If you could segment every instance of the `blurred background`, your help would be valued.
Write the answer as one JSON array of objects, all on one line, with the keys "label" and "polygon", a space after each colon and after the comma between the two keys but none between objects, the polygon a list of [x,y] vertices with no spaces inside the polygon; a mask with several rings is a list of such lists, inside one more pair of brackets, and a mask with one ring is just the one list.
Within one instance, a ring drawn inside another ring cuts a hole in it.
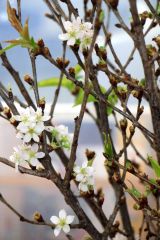
[{"label": "blurred background", "polygon": [[[46,180],[36,178],[15,173],[15,170],[0,164],[0,191],[15,208],[26,217],[31,218],[35,211],[40,211],[44,218],[48,220],[53,215],[58,215],[59,209],[65,208],[69,214],[74,214],[70,208],[65,203],[63,198],[55,186]],[[96,171],[96,187],[102,187],[105,193],[105,203],[103,207],[107,216],[111,213],[114,206],[113,203],[115,199],[113,191],[108,182],[107,174],[104,169],[104,161],[102,143],[98,131],[96,127],[90,118],[86,116],[82,126],[77,157],[77,162],[82,162],[85,158],[85,148],[96,151],[96,158],[94,164]],[[50,13],[43,0],[22,0],[22,18],[23,22],[29,16],[29,25],[30,33],[36,40],[42,37],[46,45],[50,48],[51,52],[55,58],[62,56],[62,48],[61,43],[58,39],[58,35],[61,31],[52,21],[45,17],[45,13]],[[0,240],[45,240],[53,239],[53,232],[49,227],[33,226],[26,223],[21,223],[17,217],[8,209],[4,205],[0,203]],[[55,124],[64,124],[68,126],[71,133],[74,128],[74,119],[77,115],[79,111],[79,107],[73,107],[73,98],[67,90],[61,89],[60,95],[53,120]],[[123,31],[115,27],[117,21],[113,14],[111,14],[110,25],[109,31],[112,32],[112,43],[122,63],[125,64],[126,60],[133,48],[133,43]],[[13,147],[17,145],[18,141],[15,137],[15,129],[4,120],[0,118],[0,155],[9,158],[13,151]],[[22,77],[26,74],[31,74],[31,66],[27,51],[28,50],[17,47],[10,50],[7,54],[12,64]],[[18,36],[16,31],[9,24],[6,13],[6,0],[0,0],[0,40],[5,47],[4,40],[16,39]],[[38,81],[52,77],[59,76],[59,71],[39,56],[37,59],[37,65]],[[134,57],[134,61],[128,66],[127,71],[134,77],[140,79],[144,77],[141,63],[137,51]],[[147,153],[151,154],[151,150],[140,132],[137,130],[134,140],[141,153],[146,157]],[[15,94],[20,95],[19,91],[15,85],[12,79],[3,66],[0,66],[0,79],[6,87],[11,85]],[[119,6],[119,11],[126,22],[129,26],[130,15],[128,1],[122,0]],[[40,89],[40,96],[45,98],[48,103],[47,110],[54,96],[55,88],[49,87]],[[145,110],[141,122],[146,127],[151,129],[150,112],[144,101]],[[119,133],[113,130],[112,134],[118,150],[122,147],[121,137]],[[141,220],[141,216],[131,208],[128,210],[132,211],[134,228],[137,229],[137,223]],[[82,1],[72,0],[73,4],[79,9],[79,13],[83,18],[83,10]],[[59,160],[53,155],[54,165],[58,172],[64,170]],[[141,13],[148,9],[143,0],[138,0],[138,8]],[[83,231],[76,230],[72,230],[73,236],[78,240],[85,234]],[[71,66],[75,65],[76,61],[70,50],[67,50],[67,57],[71,62]],[[140,163],[138,158],[133,150],[129,148],[129,153],[130,159]],[[157,30],[155,27],[146,38],[146,43],[150,42]],[[97,222],[95,218],[83,201],[81,203],[85,208],[93,222]],[[136,104],[135,100],[130,98],[130,110],[134,113]],[[138,185],[138,189],[142,190],[142,186],[130,175],[126,175],[128,179]],[[100,78],[101,82],[107,89],[108,83],[103,74]],[[115,125],[111,116],[110,118],[110,128]],[[16,7],[16,0],[10,0],[11,5]],[[142,165],[142,169],[151,175],[152,173]],[[66,239],[62,233],[57,239],[60,240]],[[112,55],[108,52],[109,59],[114,62]],[[128,200],[131,206],[134,204],[128,196]],[[92,110],[92,104],[88,104],[90,109]],[[151,1],[154,5],[156,1]],[[29,92],[33,95],[32,90]],[[101,229],[99,225],[96,226]]]}]

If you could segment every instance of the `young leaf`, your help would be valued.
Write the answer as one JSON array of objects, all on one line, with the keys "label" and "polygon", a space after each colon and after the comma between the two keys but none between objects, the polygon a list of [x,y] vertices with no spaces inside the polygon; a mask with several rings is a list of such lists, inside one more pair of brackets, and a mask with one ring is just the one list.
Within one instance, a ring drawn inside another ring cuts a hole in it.
[{"label": "young leaf", "polygon": [[[59,77],[51,77],[53,78],[46,79],[39,82],[38,81],[38,85],[39,87],[43,87],[56,86],[54,87],[58,86],[59,81]],[[74,84],[65,77],[63,77],[62,82],[62,87],[64,87],[68,89],[70,91],[72,91],[74,87]]]},{"label": "young leaf", "polygon": [[8,50],[18,45],[19,44],[11,44],[6,47],[0,50],[0,55],[7,51]]},{"label": "young leaf", "polygon": [[74,67],[76,76],[78,74],[78,72],[79,74],[82,69],[80,65],[78,64]]},{"label": "young leaf", "polygon": [[113,152],[112,145],[109,135],[107,135],[104,133],[103,132],[104,138],[104,148],[105,154],[109,160],[112,160],[113,158]]},{"label": "young leaf", "polygon": [[[112,91],[109,95],[108,97],[108,101],[114,106],[117,104],[118,100],[118,98],[113,89]],[[108,116],[112,114],[113,110],[112,107],[107,107],[107,114]]]},{"label": "young leaf", "polygon": [[[75,102],[74,106],[76,106],[82,104],[82,103],[84,96],[84,92],[81,88],[78,94],[75,99]],[[97,100],[91,95],[89,95],[88,98],[87,102],[94,102]]]},{"label": "young leaf", "polygon": [[8,0],[7,1],[7,9],[8,19],[13,27],[20,33],[22,32],[22,27],[21,23],[20,23],[18,18],[17,18],[15,9],[11,8],[11,6]]},{"label": "young leaf", "polygon": [[155,173],[158,178],[160,177],[160,166],[156,160],[154,159],[153,158],[153,157],[148,155],[148,157],[147,157],[150,162],[153,169]]},{"label": "young leaf", "polygon": [[159,2],[157,10],[157,14],[160,15],[160,4]]},{"label": "young leaf", "polygon": [[136,198],[141,198],[142,196],[142,194],[136,189],[134,185],[130,182],[132,186],[132,188],[130,189],[125,190]]}]

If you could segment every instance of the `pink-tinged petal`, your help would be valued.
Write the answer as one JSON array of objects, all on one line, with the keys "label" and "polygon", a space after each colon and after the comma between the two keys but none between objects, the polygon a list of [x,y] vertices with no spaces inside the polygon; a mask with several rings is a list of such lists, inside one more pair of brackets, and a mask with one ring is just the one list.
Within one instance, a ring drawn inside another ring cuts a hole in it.
[{"label": "pink-tinged petal", "polygon": [[35,115],[35,110],[31,107],[28,108],[30,109],[26,109],[29,115],[32,114],[30,115]]},{"label": "pink-tinged petal", "polygon": [[64,22],[64,27],[66,31],[70,30],[71,29],[73,24],[71,23],[73,22],[67,21]]},{"label": "pink-tinged petal", "polygon": [[31,163],[31,166],[32,164],[35,168],[39,163],[39,161],[35,158],[33,159],[32,159],[30,163]]},{"label": "pink-tinged petal", "polygon": [[78,174],[76,177],[76,181],[81,182],[84,177],[84,175],[82,174]]},{"label": "pink-tinged petal", "polygon": [[74,45],[76,40],[74,39],[76,38],[70,38],[67,42],[68,47],[69,46],[73,46]]},{"label": "pink-tinged petal", "polygon": [[24,136],[22,133],[18,132],[16,135],[17,138],[22,139]]},{"label": "pink-tinged petal", "polygon": [[20,125],[17,126],[17,130],[19,130],[24,133],[26,133],[28,130],[28,126],[26,125],[22,122],[18,124]]},{"label": "pink-tinged petal", "polygon": [[58,226],[54,229],[54,234],[56,237],[60,234],[61,228],[62,227]]},{"label": "pink-tinged petal", "polygon": [[43,121],[47,121],[52,117],[50,116],[44,115],[42,118]]},{"label": "pink-tinged petal", "polygon": [[27,143],[31,141],[31,135],[29,134],[25,134],[23,138],[23,141]]},{"label": "pink-tinged petal", "polygon": [[17,161],[15,164],[15,171],[17,174],[19,170],[18,165],[19,165]]},{"label": "pink-tinged petal", "polygon": [[90,185],[94,185],[94,178],[93,177],[89,177],[87,182],[89,186]]},{"label": "pink-tinged petal", "polygon": [[58,217],[56,216],[52,216],[50,219],[51,222],[56,225],[60,223],[58,222],[60,222]]},{"label": "pink-tinged petal", "polygon": [[80,174],[80,169],[82,169],[78,166],[75,166],[73,170],[74,172],[78,174],[79,172]]},{"label": "pink-tinged petal", "polygon": [[69,224],[68,226],[67,224],[63,226],[63,230],[65,233],[69,233],[70,231],[70,229]]},{"label": "pink-tinged petal", "polygon": [[50,132],[54,130],[54,127],[52,126],[47,126],[46,125],[45,130]]},{"label": "pink-tinged petal", "polygon": [[32,137],[35,142],[39,142],[39,136],[38,138],[37,134],[33,133]]},{"label": "pink-tinged petal", "polygon": [[40,123],[39,123],[34,127],[36,128],[34,128],[37,133],[40,134],[45,128],[44,123],[42,122]]},{"label": "pink-tinged petal", "polygon": [[65,34],[59,34],[58,38],[63,41],[67,41],[69,38],[69,37],[68,33],[63,33]]},{"label": "pink-tinged petal", "polygon": [[85,161],[84,163],[83,161],[82,168],[86,168],[88,165],[88,161]]},{"label": "pink-tinged petal", "polygon": [[37,154],[36,152],[36,157],[39,158],[43,158],[45,155],[45,153],[43,152],[38,152]]},{"label": "pink-tinged petal", "polygon": [[87,28],[90,29],[92,28],[92,23],[88,22],[86,22],[84,23]]},{"label": "pink-tinged petal", "polygon": [[78,187],[80,191],[81,190],[83,192],[87,192],[88,190],[88,186],[86,184],[80,183]]},{"label": "pink-tinged petal", "polygon": [[59,218],[64,219],[66,218],[66,212],[63,208],[62,210],[60,210],[59,214]]},{"label": "pink-tinged petal", "polygon": [[79,24],[81,24],[82,23],[81,18],[79,16],[74,20],[72,21]]},{"label": "pink-tinged petal", "polygon": [[39,151],[38,150],[38,144],[34,144],[31,146],[31,150],[33,150],[35,152]]},{"label": "pink-tinged petal", "polygon": [[94,172],[94,168],[92,167],[88,167],[87,166],[86,171],[88,175],[92,175]]},{"label": "pink-tinged petal", "polygon": [[70,215],[69,214],[66,218],[66,222],[67,224],[71,224],[74,220],[74,216]]},{"label": "pink-tinged petal", "polygon": [[21,121],[21,116],[19,115],[15,115],[13,116],[16,121]]}]

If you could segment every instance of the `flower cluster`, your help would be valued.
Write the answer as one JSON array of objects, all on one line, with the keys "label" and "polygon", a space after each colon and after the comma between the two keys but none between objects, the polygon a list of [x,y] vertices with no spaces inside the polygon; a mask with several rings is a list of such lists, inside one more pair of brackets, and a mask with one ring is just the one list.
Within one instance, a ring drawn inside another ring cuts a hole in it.
[{"label": "flower cluster", "polygon": [[74,216],[70,215],[67,216],[66,212],[63,208],[61,211],[60,209],[59,216],[60,217],[54,216],[53,215],[50,219],[53,224],[55,224],[54,235],[57,236],[59,235],[61,230],[62,230],[66,233],[69,233],[70,229],[69,223],[70,225],[73,222],[74,218]]},{"label": "flower cluster", "polygon": [[14,115],[13,118],[18,122],[17,130],[18,132],[16,136],[21,139],[23,140],[23,144],[18,146],[14,148],[14,153],[10,156],[10,160],[14,162],[16,170],[18,170],[18,165],[21,164],[26,163],[26,162],[30,165],[36,167],[39,163],[38,159],[45,157],[45,153],[38,151],[39,149],[38,144],[40,140],[40,136],[44,130],[50,131],[52,135],[51,144],[50,142],[48,143],[52,145],[50,146],[62,147],[68,149],[70,148],[72,139],[72,134],[68,134],[68,128],[63,125],[60,125],[56,127],[49,126],[45,126],[45,122],[49,120],[51,116],[45,115],[43,114],[41,108],[37,108],[36,112],[32,107],[28,107],[25,109],[21,110],[20,115]]},{"label": "flower cluster", "polygon": [[88,22],[82,22],[81,18],[79,17],[78,17],[72,21],[73,22],[69,21],[64,22],[64,28],[66,32],[67,33],[60,34],[59,37],[62,41],[67,41],[67,45],[72,46],[75,44],[77,44],[79,45],[81,50],[82,50],[85,48],[89,47],[92,41],[93,34],[92,23]]},{"label": "flower cluster", "polygon": [[82,167],[75,165],[73,170],[75,178],[76,181],[80,183],[79,184],[78,187],[80,191],[85,192],[89,192],[87,191],[93,190],[94,182],[94,168],[90,165],[90,161],[85,161],[82,165]]},{"label": "flower cluster", "polygon": [[46,155],[45,154],[44,152],[38,152],[38,146],[37,144],[29,145],[22,144],[17,147],[14,147],[14,150],[13,155],[10,156],[10,160],[15,163],[15,168],[17,172],[18,170],[18,165],[27,162],[28,164],[36,167],[39,164],[38,159],[42,158]]},{"label": "flower cluster", "polygon": [[51,146],[54,148],[62,147],[63,148],[70,149],[72,140],[73,138],[73,134],[69,133],[68,131],[68,127],[67,127],[63,125],[57,125],[59,126],[51,127],[47,127],[46,130],[50,131],[52,135]]},{"label": "flower cluster", "polygon": [[14,115],[14,119],[19,122],[20,122],[17,127],[18,132],[17,134],[17,138],[19,138],[23,139],[23,142],[27,143],[31,141],[32,139],[36,142],[39,142],[39,136],[43,131],[45,129],[44,122],[49,120],[50,118],[50,116],[42,114],[42,110],[41,108],[37,108],[36,112],[32,107],[27,107],[27,108],[23,110],[20,114],[21,115]]}]

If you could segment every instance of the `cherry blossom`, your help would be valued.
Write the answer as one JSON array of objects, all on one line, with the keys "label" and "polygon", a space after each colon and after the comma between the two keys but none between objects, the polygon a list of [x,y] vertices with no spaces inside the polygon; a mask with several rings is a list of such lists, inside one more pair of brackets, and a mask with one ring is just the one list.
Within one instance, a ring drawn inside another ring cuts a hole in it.
[{"label": "cherry blossom", "polygon": [[74,216],[70,215],[67,216],[66,211],[63,209],[59,211],[59,217],[55,216],[52,216],[50,219],[52,223],[56,225],[54,231],[54,235],[57,237],[60,233],[62,229],[65,233],[69,233],[70,229],[69,223],[70,225],[73,222],[74,218]]},{"label": "cherry blossom", "polygon": [[75,165],[73,170],[75,178],[76,181],[80,183],[79,184],[78,187],[80,191],[84,192],[88,192],[89,190],[93,190],[94,182],[94,175],[93,177],[94,172],[94,168],[91,166],[89,166],[89,162],[87,161],[85,161],[82,165],[81,167],[76,165]]}]

